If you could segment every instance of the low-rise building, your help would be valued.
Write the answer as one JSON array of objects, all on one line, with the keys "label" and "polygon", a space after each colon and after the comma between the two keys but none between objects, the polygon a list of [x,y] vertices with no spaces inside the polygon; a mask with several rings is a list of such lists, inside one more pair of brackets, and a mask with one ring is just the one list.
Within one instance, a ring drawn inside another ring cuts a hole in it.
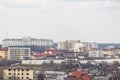
[{"label": "low-rise building", "polygon": [[45,71],[44,74],[46,77],[45,79],[48,80],[64,80],[64,78],[68,76],[65,72],[57,71]]},{"label": "low-rise building", "polygon": [[21,80],[33,80],[34,73],[34,69],[33,68],[25,67],[18,66],[16,67],[8,67],[3,69],[3,76],[4,80],[12,80],[16,79]]},{"label": "low-rise building", "polygon": [[66,61],[64,60],[22,60],[22,64],[37,65],[40,65],[45,63],[50,64],[51,62],[57,64],[61,64],[61,63]]},{"label": "low-rise building", "polygon": [[[71,80],[90,80],[92,79],[88,76],[88,72],[82,71],[72,71],[69,76],[74,77],[76,78],[74,79],[70,79]],[[65,79],[65,80],[69,80],[69,79]]]},{"label": "low-rise building", "polygon": [[87,53],[89,53],[89,57],[104,57],[104,51],[102,50],[92,50]]}]

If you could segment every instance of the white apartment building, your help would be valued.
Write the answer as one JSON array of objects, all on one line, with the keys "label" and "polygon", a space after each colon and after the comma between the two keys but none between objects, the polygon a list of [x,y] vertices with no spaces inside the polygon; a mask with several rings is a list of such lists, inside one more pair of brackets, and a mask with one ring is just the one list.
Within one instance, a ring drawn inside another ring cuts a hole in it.
[{"label": "white apartment building", "polygon": [[74,47],[76,43],[80,43],[80,40],[67,40],[64,42],[58,42],[58,49],[61,50],[74,50]]},{"label": "white apartment building", "polygon": [[90,43],[91,47],[91,48],[96,49],[98,49],[99,48],[97,43],[96,42],[92,42]]},{"label": "white apartment building", "polygon": [[87,47],[81,43],[76,43],[74,46],[74,52],[84,52],[85,51],[85,47]]},{"label": "white apartment building", "polygon": [[66,43],[67,42],[58,42],[58,44],[57,49],[60,50],[67,50]]},{"label": "white apartment building", "polygon": [[104,57],[104,51],[100,50],[92,50],[87,53],[89,53],[89,57]]},{"label": "white apartment building", "polygon": [[22,60],[29,59],[31,55],[31,49],[30,48],[20,47],[9,47],[8,50],[8,60],[18,60],[16,61]]},{"label": "white apartment building", "polygon": [[79,45],[80,41],[80,40],[67,40],[66,42],[67,50],[74,50],[74,46],[77,42]]},{"label": "white apartment building", "polygon": [[52,47],[53,45],[53,40],[49,39],[39,39],[28,37],[24,37],[21,39],[4,39],[2,42],[2,46],[3,48],[11,46],[33,46],[31,45],[40,46],[47,46]]}]

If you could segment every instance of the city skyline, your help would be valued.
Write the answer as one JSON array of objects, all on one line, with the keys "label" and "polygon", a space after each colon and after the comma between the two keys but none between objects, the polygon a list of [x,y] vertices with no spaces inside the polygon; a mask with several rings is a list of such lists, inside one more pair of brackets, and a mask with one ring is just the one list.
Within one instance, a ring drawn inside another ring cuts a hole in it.
[{"label": "city skyline", "polygon": [[120,1],[118,0],[16,0],[1,0],[0,3],[0,43],[5,38],[21,38],[25,36],[30,36],[34,38],[49,39],[51,39],[55,41],[76,40],[80,40],[83,42],[95,42],[116,43],[120,43],[119,33],[120,25]]}]

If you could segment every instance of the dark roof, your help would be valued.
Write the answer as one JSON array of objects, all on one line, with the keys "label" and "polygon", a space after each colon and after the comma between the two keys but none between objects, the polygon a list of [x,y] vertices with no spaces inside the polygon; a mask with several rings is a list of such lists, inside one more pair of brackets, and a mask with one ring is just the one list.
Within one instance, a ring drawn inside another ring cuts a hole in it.
[{"label": "dark roof", "polygon": [[16,66],[14,67],[7,67],[4,69],[33,69],[35,68],[27,67],[20,66]]},{"label": "dark roof", "polygon": [[8,51],[8,49],[7,48],[4,48],[0,49],[0,51]]},{"label": "dark roof", "polygon": [[95,65],[89,62],[85,63],[87,64],[81,64],[82,67],[97,67],[97,65]]}]

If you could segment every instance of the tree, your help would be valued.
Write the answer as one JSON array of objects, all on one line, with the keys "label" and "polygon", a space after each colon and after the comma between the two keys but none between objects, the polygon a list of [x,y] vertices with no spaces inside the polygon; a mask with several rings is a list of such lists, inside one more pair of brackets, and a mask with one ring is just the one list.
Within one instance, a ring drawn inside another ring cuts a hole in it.
[{"label": "tree", "polygon": [[3,80],[3,74],[4,74],[2,70],[0,70],[0,80]]},{"label": "tree", "polygon": [[55,63],[52,61],[51,60],[50,65],[53,65]]},{"label": "tree", "polygon": [[118,66],[120,66],[120,63],[118,61],[114,61],[113,63],[115,67]]},{"label": "tree", "polygon": [[45,75],[43,73],[39,73],[37,77],[37,80],[44,80],[45,79]]}]

